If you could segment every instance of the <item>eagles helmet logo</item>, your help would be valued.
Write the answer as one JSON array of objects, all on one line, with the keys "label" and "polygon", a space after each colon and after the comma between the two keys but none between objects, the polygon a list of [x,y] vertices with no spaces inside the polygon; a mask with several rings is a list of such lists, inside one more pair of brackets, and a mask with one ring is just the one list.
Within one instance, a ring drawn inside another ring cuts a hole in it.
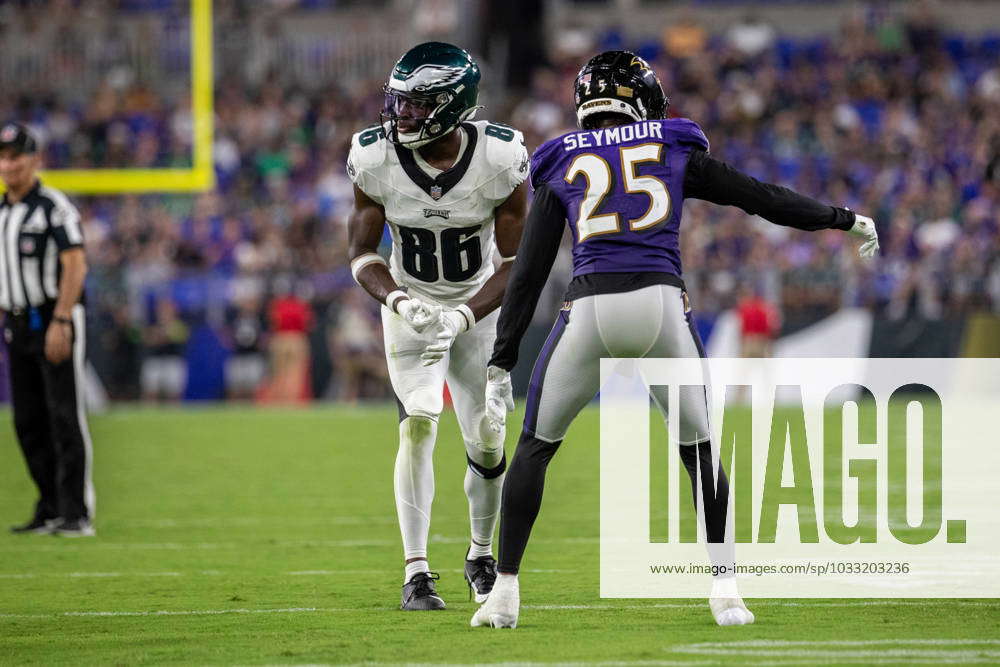
[{"label": "eagles helmet logo", "polygon": [[408,75],[402,78],[396,73],[390,81],[390,87],[397,89],[416,92],[423,92],[433,88],[449,86],[460,81],[465,74],[466,68],[458,66],[448,66],[429,63],[421,65]]}]

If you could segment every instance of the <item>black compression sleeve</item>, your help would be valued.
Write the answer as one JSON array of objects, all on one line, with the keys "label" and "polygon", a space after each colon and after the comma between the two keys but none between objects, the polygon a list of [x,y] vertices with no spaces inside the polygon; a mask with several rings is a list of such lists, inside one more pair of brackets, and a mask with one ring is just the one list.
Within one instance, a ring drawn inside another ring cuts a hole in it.
[{"label": "black compression sleeve", "polygon": [[558,251],[563,232],[566,215],[565,207],[547,185],[542,185],[536,190],[530,211],[527,217],[517,253],[501,306],[493,355],[489,363],[509,371],[516,365],[520,342],[530,322]]},{"label": "black compression sleeve", "polygon": [[847,230],[855,223],[854,213],[847,209],[827,205],[783,187],[759,181],[710,156],[705,151],[695,150],[690,153],[684,180],[684,196],[723,205],[735,205],[752,215],[758,215],[776,224],[809,231],[815,231],[829,228]]}]

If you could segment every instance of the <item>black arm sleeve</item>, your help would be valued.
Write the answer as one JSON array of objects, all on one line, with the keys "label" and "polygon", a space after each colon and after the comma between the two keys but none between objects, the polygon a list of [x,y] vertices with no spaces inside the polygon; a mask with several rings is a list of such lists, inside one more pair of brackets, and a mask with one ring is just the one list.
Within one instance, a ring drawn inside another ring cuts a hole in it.
[{"label": "black arm sleeve", "polygon": [[501,307],[497,328],[497,336],[492,357],[489,363],[509,371],[516,366],[520,342],[530,322],[558,251],[564,229],[566,214],[563,204],[547,185],[542,184],[536,191],[524,228]]},{"label": "black arm sleeve", "polygon": [[854,213],[847,209],[827,205],[783,187],[759,181],[710,156],[705,151],[693,150],[690,155],[687,165],[684,182],[684,197],[700,199],[721,205],[734,205],[753,215],[758,215],[776,224],[811,231],[831,228],[845,230],[851,229],[855,221]]}]

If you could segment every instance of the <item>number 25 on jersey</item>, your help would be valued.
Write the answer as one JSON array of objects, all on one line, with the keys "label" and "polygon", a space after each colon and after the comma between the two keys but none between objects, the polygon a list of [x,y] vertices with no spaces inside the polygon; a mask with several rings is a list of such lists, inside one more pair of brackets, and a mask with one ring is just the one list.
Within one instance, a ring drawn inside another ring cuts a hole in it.
[{"label": "number 25 on jersey", "polygon": [[[581,174],[586,182],[586,190],[581,201],[577,224],[577,242],[582,242],[590,237],[622,231],[619,213],[597,213],[602,203],[611,191],[613,175],[611,166],[604,158],[592,153],[584,153],[575,157],[567,170],[564,180],[571,185]],[[624,147],[619,150],[620,166],[626,194],[647,194],[650,202],[645,214],[627,221],[630,231],[641,231],[652,228],[668,218],[671,212],[671,199],[666,184],[659,178],[649,175],[639,175],[636,170],[638,165],[645,163],[661,163],[663,145],[650,143],[636,146]]]}]

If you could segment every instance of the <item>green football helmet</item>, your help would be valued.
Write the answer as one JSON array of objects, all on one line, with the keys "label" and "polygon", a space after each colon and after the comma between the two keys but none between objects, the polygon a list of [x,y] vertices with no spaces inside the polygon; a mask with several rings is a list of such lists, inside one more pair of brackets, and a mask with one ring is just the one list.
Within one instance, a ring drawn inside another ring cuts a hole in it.
[{"label": "green football helmet", "polygon": [[439,42],[427,42],[416,46],[405,53],[395,65],[384,88],[385,104],[381,114],[383,124],[388,123],[387,138],[395,144],[414,149],[443,137],[469,118],[481,107],[477,105],[480,69],[468,52],[451,44]]}]

